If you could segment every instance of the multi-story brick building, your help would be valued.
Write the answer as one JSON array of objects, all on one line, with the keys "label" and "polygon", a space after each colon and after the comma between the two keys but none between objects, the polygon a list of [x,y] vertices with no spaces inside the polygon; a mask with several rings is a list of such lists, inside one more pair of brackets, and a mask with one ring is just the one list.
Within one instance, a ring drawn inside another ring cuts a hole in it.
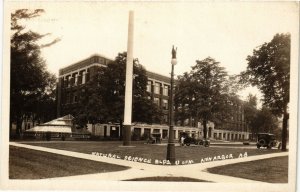
[{"label": "multi-story brick building", "polygon": [[229,101],[230,107],[224,109],[226,112],[230,117],[215,125],[215,129],[213,135],[213,137],[218,139],[225,140],[240,140],[249,139],[249,132],[247,124],[245,123],[244,114],[244,106],[242,101],[234,97]]},{"label": "multi-story brick building", "polygon": [[59,70],[59,75],[57,87],[57,115],[60,116],[65,115],[69,112],[71,108],[76,108],[76,104],[78,101],[78,94],[80,94],[81,88],[84,87],[86,82],[90,80],[90,78],[96,74],[99,67],[106,67],[108,63],[113,60],[107,58],[100,55],[95,54],[88,58],[80,61],[74,64],[68,66]]},{"label": "multi-story brick building", "polygon": [[[97,72],[100,67],[106,67],[108,63],[112,61],[112,59],[96,54],[88,58],[63,68],[59,70],[59,78],[57,88],[57,112],[58,116],[66,115],[77,107],[79,95],[86,82],[90,80]],[[163,139],[168,137],[169,106],[170,78],[153,72],[148,71],[146,72],[148,79],[147,91],[150,93],[150,99],[162,109],[163,113],[160,124],[135,124],[132,127],[132,132],[139,137],[141,137],[145,134],[149,135],[152,133],[160,133]],[[208,124],[208,138],[222,139],[227,140],[247,139],[249,135],[243,126],[232,126],[235,125],[243,125],[243,111],[241,108],[231,122],[227,122],[219,126],[215,127],[214,123],[210,122]],[[88,129],[95,135],[106,137],[118,137],[122,134],[118,124],[99,124],[93,125],[89,124]],[[176,139],[180,137],[180,132],[186,132],[191,136],[199,137],[203,136],[202,124],[198,123],[190,123],[194,119],[188,118],[182,127],[175,125],[174,130],[174,136]]]}]

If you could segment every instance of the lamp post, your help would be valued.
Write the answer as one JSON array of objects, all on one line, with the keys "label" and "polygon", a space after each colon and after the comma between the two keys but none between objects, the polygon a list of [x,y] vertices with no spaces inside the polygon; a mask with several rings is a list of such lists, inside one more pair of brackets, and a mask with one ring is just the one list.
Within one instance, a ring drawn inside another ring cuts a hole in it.
[{"label": "lamp post", "polygon": [[172,49],[171,72],[171,81],[170,94],[169,101],[170,105],[169,110],[169,135],[167,149],[167,160],[169,160],[171,164],[175,164],[175,151],[174,134],[174,123],[173,104],[174,99],[173,95],[174,77],[174,67],[177,63],[176,55],[177,49],[177,47],[175,50],[174,45]]}]

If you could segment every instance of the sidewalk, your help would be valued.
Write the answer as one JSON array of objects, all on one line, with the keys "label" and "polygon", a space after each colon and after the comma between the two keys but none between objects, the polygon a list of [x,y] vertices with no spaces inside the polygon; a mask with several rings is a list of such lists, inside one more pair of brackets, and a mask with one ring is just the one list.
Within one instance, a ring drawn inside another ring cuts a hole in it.
[{"label": "sidewalk", "polygon": [[212,182],[216,182],[255,183],[262,183],[262,182],[227,176],[213,174],[206,172],[206,169],[218,166],[257,160],[288,155],[288,152],[277,153],[262,155],[252,156],[244,158],[230,159],[219,161],[215,161],[203,163],[185,165],[175,166],[170,166],[156,165],[136,162],[110,158],[102,157],[93,155],[63,150],[42,147],[10,142],[9,144],[12,146],[21,147],[29,149],[52,153],[62,155],[78,158],[107,163],[125,166],[130,167],[130,169],[122,171],[114,172],[92,174],[64,177],[52,178],[49,180],[94,180],[92,179],[101,180],[116,181],[127,180],[137,178],[163,176],[187,177],[192,178],[199,179]]}]

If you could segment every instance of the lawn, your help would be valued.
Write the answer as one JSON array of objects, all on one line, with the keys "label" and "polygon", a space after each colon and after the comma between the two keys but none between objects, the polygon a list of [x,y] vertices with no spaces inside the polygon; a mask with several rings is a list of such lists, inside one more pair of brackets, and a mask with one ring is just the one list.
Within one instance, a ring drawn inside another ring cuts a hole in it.
[{"label": "lawn", "polygon": [[278,157],[267,159],[260,160],[256,161],[246,162],[228,165],[211,168],[208,169],[208,172],[212,173],[242,178],[260,181],[272,183],[287,183],[288,181],[288,156],[283,156],[285,157]]},{"label": "lawn", "polygon": [[[152,159],[152,163],[154,163],[154,160],[165,160],[167,152],[167,145],[157,145],[138,143],[132,142],[133,147],[122,147],[122,141],[107,142],[103,142],[79,141],[57,141],[55,142],[31,142],[27,144],[52,148],[84,153],[91,154],[92,152],[96,152],[106,154],[110,153],[112,154],[119,155],[122,159],[126,156],[147,158],[148,159]],[[233,158],[238,158],[239,154],[247,152],[247,156],[259,155],[271,153],[280,152],[280,150],[274,150],[260,149],[252,148],[248,146],[243,146],[241,143],[240,147],[231,147],[227,146],[222,147],[218,146],[219,147],[210,146],[212,147],[195,146],[175,147],[176,160],[182,161],[193,160],[193,163],[200,163],[203,158],[212,157],[222,155],[228,155],[232,154]]]},{"label": "lawn", "polygon": [[11,146],[10,145],[9,152],[9,179],[38,179],[59,177],[68,176],[87,174],[100,173],[108,172],[117,171],[128,169],[128,167],[87,160],[60,155],[44,152]]}]

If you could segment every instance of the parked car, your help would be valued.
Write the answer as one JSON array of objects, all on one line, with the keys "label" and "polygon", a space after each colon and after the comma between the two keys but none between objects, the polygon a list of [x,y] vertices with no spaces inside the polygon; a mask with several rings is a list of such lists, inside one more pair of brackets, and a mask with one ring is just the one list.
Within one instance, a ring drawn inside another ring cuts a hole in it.
[{"label": "parked car", "polygon": [[148,144],[161,143],[161,133],[152,133],[149,137],[147,141]]},{"label": "parked car", "polygon": [[192,137],[186,136],[184,140],[184,144],[188,146],[190,146],[190,144],[201,145],[206,146],[204,147],[209,147],[210,143],[210,141],[206,139],[197,139]]},{"label": "parked car", "polygon": [[258,150],[261,147],[268,147],[266,148],[271,149],[273,147],[275,147],[279,149],[281,148],[281,142],[280,142],[275,139],[275,135],[270,133],[258,133],[257,136],[257,145],[256,143]]}]

